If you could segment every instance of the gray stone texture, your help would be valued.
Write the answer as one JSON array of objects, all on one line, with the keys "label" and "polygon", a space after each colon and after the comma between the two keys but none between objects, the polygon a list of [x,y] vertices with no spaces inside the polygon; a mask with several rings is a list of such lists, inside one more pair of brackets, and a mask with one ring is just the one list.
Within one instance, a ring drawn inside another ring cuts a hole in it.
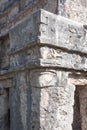
[{"label": "gray stone texture", "polygon": [[1,86],[0,91],[0,130],[9,130],[10,129],[9,118],[9,102],[8,91],[7,90],[3,88],[3,85],[2,88],[0,83],[0,88]]},{"label": "gray stone texture", "polygon": [[29,84],[28,86],[27,78],[27,74],[26,72],[22,72],[20,73],[15,75],[13,80],[15,81],[13,85],[13,87],[11,87],[9,91],[10,91],[9,94],[10,92],[9,98],[10,96],[10,109],[11,113],[14,113],[10,115],[11,120],[10,123],[11,126],[10,127],[11,130],[28,130],[27,122],[28,110],[26,110],[30,108],[27,108],[28,102],[30,105],[29,101],[30,102],[28,98],[27,97],[29,93],[28,90]]},{"label": "gray stone texture", "polygon": [[[42,10],[38,11],[28,19],[23,22],[23,23],[19,25],[19,24],[13,29],[10,32],[10,40],[11,44],[10,45],[10,49],[8,53],[9,54],[11,55],[10,62],[12,64],[10,64],[15,70],[15,67],[22,66],[23,68],[24,64],[24,63],[29,64],[36,59],[38,66],[45,66],[50,67],[48,66],[55,67],[60,67],[70,69],[86,71],[87,69],[87,61],[86,54],[87,52],[86,47],[86,43],[85,39],[86,35],[86,32],[82,25],[80,25],[80,24],[67,19],[63,17],[54,15],[46,11]],[[24,48],[24,52],[22,54],[21,52]],[[34,24],[34,19],[36,20]],[[26,31],[26,35],[25,33]],[[33,47],[34,45],[34,49]]]},{"label": "gray stone texture", "polygon": [[24,0],[17,1],[11,0],[3,0],[0,4],[0,27],[1,31],[0,36],[0,130],[87,130],[87,119],[86,115],[87,99],[86,93],[87,79],[87,54],[86,31],[86,27],[83,26],[84,21],[77,23],[82,19],[79,15],[75,17],[73,11],[74,8],[79,10],[80,7],[85,6],[81,1],[77,7],[78,1],[61,0],[57,1],[47,0],[41,1],[43,0]]},{"label": "gray stone texture", "polygon": [[[16,129],[21,130],[48,130],[46,129],[55,130],[72,130],[77,127],[82,128],[84,122],[82,117],[80,124],[78,124],[76,116],[74,115],[76,111],[73,109],[75,105],[76,99],[74,99],[75,95],[76,87],[79,85],[87,85],[86,74],[87,69],[86,46],[86,32],[83,25],[68,19],[61,16],[57,16],[53,14],[43,10],[39,10],[29,18],[27,19],[10,30],[9,34],[10,42],[10,47],[7,53],[10,57],[10,67],[8,71],[9,76],[13,75],[14,87],[10,87],[10,93],[14,96],[11,98],[10,96],[11,112],[11,118],[14,117],[11,121],[11,129],[14,130]],[[80,113],[76,113],[80,118],[81,111]],[[80,109],[77,104],[76,109],[78,110]],[[5,76],[5,72],[1,74]],[[14,75],[15,72],[15,77]]]},{"label": "gray stone texture", "polygon": [[[35,75],[34,83],[32,79],[31,80],[32,92],[32,96],[31,113],[31,129],[35,129],[46,130],[48,129],[53,130],[62,130],[67,129],[72,130],[71,123],[72,125],[73,119],[72,115],[73,113],[73,106],[74,100],[71,99],[74,99],[74,92],[75,88],[74,85],[71,85],[67,83],[67,73],[59,71],[49,70],[49,69],[47,70],[35,70],[30,73],[31,79],[35,74],[39,76],[38,77],[37,79]],[[63,79],[63,82],[62,82],[59,80],[60,78]],[[55,81],[54,79],[55,77]],[[39,119],[38,117],[39,115]]]}]

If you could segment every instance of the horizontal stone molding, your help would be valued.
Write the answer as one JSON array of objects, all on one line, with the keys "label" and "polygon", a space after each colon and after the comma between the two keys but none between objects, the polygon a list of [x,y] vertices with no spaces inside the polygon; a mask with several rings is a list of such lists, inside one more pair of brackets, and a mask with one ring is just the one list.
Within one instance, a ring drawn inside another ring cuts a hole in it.
[{"label": "horizontal stone molding", "polygon": [[[61,68],[70,70],[68,69],[70,69],[78,71],[85,71],[86,73],[87,69],[87,59],[86,55],[82,55],[70,52],[65,51],[57,48],[50,47],[43,45],[45,46],[36,46],[32,48],[26,50],[26,52],[22,52],[14,55],[14,56],[12,55],[10,59],[10,63],[11,69],[21,68],[21,66],[25,66],[22,68],[28,68],[28,69],[40,67],[42,68],[43,67],[48,67],[46,68],[50,67]],[[28,66],[29,64],[29,68]]]},{"label": "horizontal stone molding", "polygon": [[49,45],[50,45],[67,49],[73,51],[81,52],[82,53],[86,53],[87,55],[86,43],[85,38],[86,40],[86,32],[82,24],[78,23],[61,16],[56,16],[58,15],[53,14],[41,9],[35,13],[27,19],[23,21],[24,22],[18,24],[17,26],[10,30],[9,34],[10,34],[11,47],[10,49],[16,50],[16,48],[20,48],[19,49],[28,44],[33,43],[32,40],[35,41],[36,39],[37,43],[43,44],[42,43]]},{"label": "horizontal stone molding", "polygon": [[61,16],[58,16],[41,9],[36,12],[26,19],[11,29],[9,32],[10,46],[9,51],[7,51],[8,56],[9,54],[10,62],[10,66],[8,70],[1,70],[0,73],[2,75],[15,72],[22,71],[26,69],[41,68],[58,68],[70,70],[80,71],[86,72],[87,70],[87,61],[86,36],[86,32],[84,28],[81,24],[68,19]]},{"label": "horizontal stone molding", "polygon": [[77,77],[79,76],[75,77],[77,76],[70,78],[69,77],[69,82],[75,85],[80,87],[81,86],[87,86],[87,79],[84,75],[83,77],[81,76]]}]

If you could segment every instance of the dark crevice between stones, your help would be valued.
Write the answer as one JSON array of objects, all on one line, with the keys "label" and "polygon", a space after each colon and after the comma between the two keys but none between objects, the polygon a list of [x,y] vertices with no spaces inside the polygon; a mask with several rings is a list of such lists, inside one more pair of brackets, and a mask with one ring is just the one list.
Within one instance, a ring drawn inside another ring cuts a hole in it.
[{"label": "dark crevice between stones", "polygon": [[74,104],[74,116],[73,114],[74,117],[72,126],[72,130],[82,130],[81,127],[81,119],[80,112],[80,108],[79,95],[79,87],[76,87],[74,99],[75,103]]},{"label": "dark crevice between stones", "polygon": [[0,89],[1,93],[0,94],[0,130],[10,130],[10,114],[9,101],[9,89],[7,88],[3,89]]}]

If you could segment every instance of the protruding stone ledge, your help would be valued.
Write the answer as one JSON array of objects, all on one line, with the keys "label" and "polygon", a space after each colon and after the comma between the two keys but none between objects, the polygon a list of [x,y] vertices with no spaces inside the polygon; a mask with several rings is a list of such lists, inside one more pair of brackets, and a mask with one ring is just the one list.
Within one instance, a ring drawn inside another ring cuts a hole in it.
[{"label": "protruding stone ledge", "polygon": [[61,16],[57,16],[53,14],[46,11],[42,10],[41,15],[42,20],[45,19],[47,20],[46,25],[45,27],[42,23],[42,25],[40,25],[41,36],[39,37],[40,41],[40,43],[43,43],[52,45],[63,48],[67,49],[71,51],[75,51],[83,53],[87,53],[87,45],[85,40],[86,36],[86,31],[83,26],[79,23],[71,20],[67,18]]},{"label": "protruding stone ledge", "polygon": [[76,51],[80,53],[84,53],[87,54],[87,45],[85,40],[86,34],[86,32],[84,28],[81,24],[68,19],[61,16],[56,16],[58,15],[53,14],[41,9],[28,18],[11,29],[9,33],[10,35],[10,40],[11,44],[10,51],[14,50],[13,54],[14,53],[17,51],[21,50],[21,48],[25,47],[25,49],[27,45],[31,43],[31,47],[33,42],[31,41],[36,41],[38,45],[38,43],[43,45],[43,44],[57,47],[64,48],[70,51]]},{"label": "protruding stone ledge", "polygon": [[[0,71],[0,76],[7,75],[12,73],[16,73],[20,71],[24,71],[27,69],[31,70],[29,69],[42,68],[53,68],[65,70],[70,71],[74,70],[75,71],[84,72],[86,73],[87,71],[86,62],[86,60],[84,64],[80,62],[82,61],[81,57],[77,58],[79,57],[74,58],[69,55],[69,57],[67,54],[64,58],[66,59],[60,58],[56,60],[57,59],[37,59],[29,61],[23,64],[11,67],[8,71],[6,70],[4,70]],[[68,58],[67,60],[67,55],[68,57]],[[81,58],[80,59],[80,60],[77,59]],[[75,60],[76,58],[77,60],[77,61]],[[68,60],[69,60],[69,62],[67,61]],[[77,62],[78,60],[78,64]]]},{"label": "protruding stone ledge", "polygon": [[68,81],[76,86],[87,86],[87,74],[85,73],[86,74],[78,73],[69,73],[68,77]]},{"label": "protruding stone ledge", "polygon": [[[1,71],[0,74],[2,75],[7,73],[11,73],[27,69],[38,68],[50,67],[51,68],[60,68],[70,70],[80,71],[87,72],[87,54],[86,43],[85,38],[86,32],[82,25],[76,22],[70,20],[66,18],[59,16],[53,14],[48,12],[41,9],[35,13],[30,17],[11,29],[9,33],[10,39],[10,48],[9,52],[10,58],[10,66],[9,70]],[[27,51],[29,51],[30,54],[29,53],[27,57]],[[32,51],[32,50],[32,48],[36,49]],[[35,47],[38,46],[38,49]],[[30,51],[28,50],[31,50],[31,53]]]}]

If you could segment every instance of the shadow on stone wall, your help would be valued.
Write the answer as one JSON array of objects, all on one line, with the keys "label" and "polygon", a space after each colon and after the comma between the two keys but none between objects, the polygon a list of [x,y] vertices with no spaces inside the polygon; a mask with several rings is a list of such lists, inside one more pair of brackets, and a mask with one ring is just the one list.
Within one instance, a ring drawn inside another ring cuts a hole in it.
[{"label": "shadow on stone wall", "polygon": [[72,126],[73,130],[81,130],[81,119],[80,112],[80,108],[79,95],[79,87],[77,85],[76,87],[74,101],[75,101],[74,106],[74,118]]}]

